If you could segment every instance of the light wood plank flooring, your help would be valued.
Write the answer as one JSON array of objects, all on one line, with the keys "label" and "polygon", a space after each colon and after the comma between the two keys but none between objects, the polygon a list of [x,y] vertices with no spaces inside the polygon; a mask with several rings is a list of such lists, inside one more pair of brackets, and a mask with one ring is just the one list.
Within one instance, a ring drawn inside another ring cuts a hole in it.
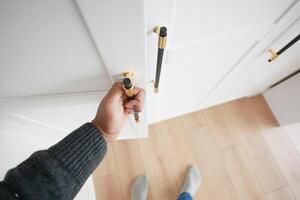
[{"label": "light wood plank flooring", "polygon": [[108,154],[93,174],[97,200],[130,200],[130,187],[134,178],[139,175],[146,174],[150,181],[149,199],[158,200],[175,200],[182,184],[187,166],[193,164],[198,165],[203,175],[203,182],[195,198],[201,200],[300,200],[300,125],[280,127],[262,96],[258,95],[254,97],[241,99],[155,124],[150,126],[149,138],[129,141],[116,141],[109,144]]}]

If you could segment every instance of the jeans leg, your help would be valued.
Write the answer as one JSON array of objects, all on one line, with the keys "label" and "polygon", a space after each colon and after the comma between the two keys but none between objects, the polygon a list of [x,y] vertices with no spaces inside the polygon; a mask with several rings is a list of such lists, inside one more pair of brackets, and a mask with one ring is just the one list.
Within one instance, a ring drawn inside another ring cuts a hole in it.
[{"label": "jeans leg", "polygon": [[183,193],[181,193],[178,198],[177,200],[192,200],[192,197],[189,193],[185,192]]}]

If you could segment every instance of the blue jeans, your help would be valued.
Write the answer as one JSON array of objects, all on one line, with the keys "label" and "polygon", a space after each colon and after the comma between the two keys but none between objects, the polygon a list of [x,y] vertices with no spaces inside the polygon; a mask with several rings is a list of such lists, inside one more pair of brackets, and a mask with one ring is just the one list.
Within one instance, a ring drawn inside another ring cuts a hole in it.
[{"label": "blue jeans", "polygon": [[189,193],[185,192],[183,193],[181,193],[178,198],[177,200],[192,200],[192,197]]}]

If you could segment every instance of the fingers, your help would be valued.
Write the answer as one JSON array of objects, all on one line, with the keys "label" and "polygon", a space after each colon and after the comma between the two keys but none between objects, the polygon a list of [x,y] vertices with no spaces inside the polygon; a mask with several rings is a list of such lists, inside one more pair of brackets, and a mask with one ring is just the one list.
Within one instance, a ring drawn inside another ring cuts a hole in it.
[{"label": "fingers", "polygon": [[141,88],[135,87],[134,90],[135,95],[133,99],[132,100],[128,100],[128,97],[126,97],[122,83],[118,82],[116,83],[114,83],[112,87],[106,96],[107,99],[114,101],[118,100],[119,101],[123,101],[124,109],[125,112],[129,114],[131,114],[134,112],[140,112],[143,110],[143,106],[145,97],[145,91]]},{"label": "fingers", "polygon": [[125,103],[125,108],[132,109],[134,109],[135,112],[140,112],[142,111],[142,107],[143,107],[139,101],[137,100],[129,100],[129,101]]},{"label": "fingers", "polygon": [[134,113],[134,109],[130,108],[125,108],[125,112],[128,114],[133,114]]},{"label": "fingers", "polygon": [[[123,98],[125,94],[124,90],[123,85],[121,82],[118,82],[114,83],[110,90],[108,94],[109,95],[115,96],[119,98]],[[142,102],[143,104],[145,93],[144,89],[136,87],[134,87],[135,99],[136,99]]]},{"label": "fingers", "polygon": [[128,109],[133,110],[135,112],[141,112],[143,109],[145,94],[144,90],[140,88],[135,88],[135,94],[136,94],[133,100],[128,100],[130,101],[126,102],[124,106],[125,106],[125,112]]},{"label": "fingers", "polygon": [[142,103],[144,103],[145,93],[144,89],[136,87],[134,89],[135,94],[135,98],[133,98],[141,102]]}]

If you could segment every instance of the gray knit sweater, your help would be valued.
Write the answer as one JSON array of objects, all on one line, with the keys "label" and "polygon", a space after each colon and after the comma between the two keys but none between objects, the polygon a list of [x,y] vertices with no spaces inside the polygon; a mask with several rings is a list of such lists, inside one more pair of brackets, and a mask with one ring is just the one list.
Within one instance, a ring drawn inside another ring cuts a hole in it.
[{"label": "gray knit sweater", "polygon": [[0,184],[0,200],[5,199],[34,199],[42,200],[55,199],[65,199],[63,200],[73,199],[87,179],[101,161],[105,155],[107,150],[107,145],[105,140],[99,131],[90,123],[86,123],[53,146],[46,150],[39,151],[34,153],[26,160],[14,168],[8,171],[4,180]]}]

